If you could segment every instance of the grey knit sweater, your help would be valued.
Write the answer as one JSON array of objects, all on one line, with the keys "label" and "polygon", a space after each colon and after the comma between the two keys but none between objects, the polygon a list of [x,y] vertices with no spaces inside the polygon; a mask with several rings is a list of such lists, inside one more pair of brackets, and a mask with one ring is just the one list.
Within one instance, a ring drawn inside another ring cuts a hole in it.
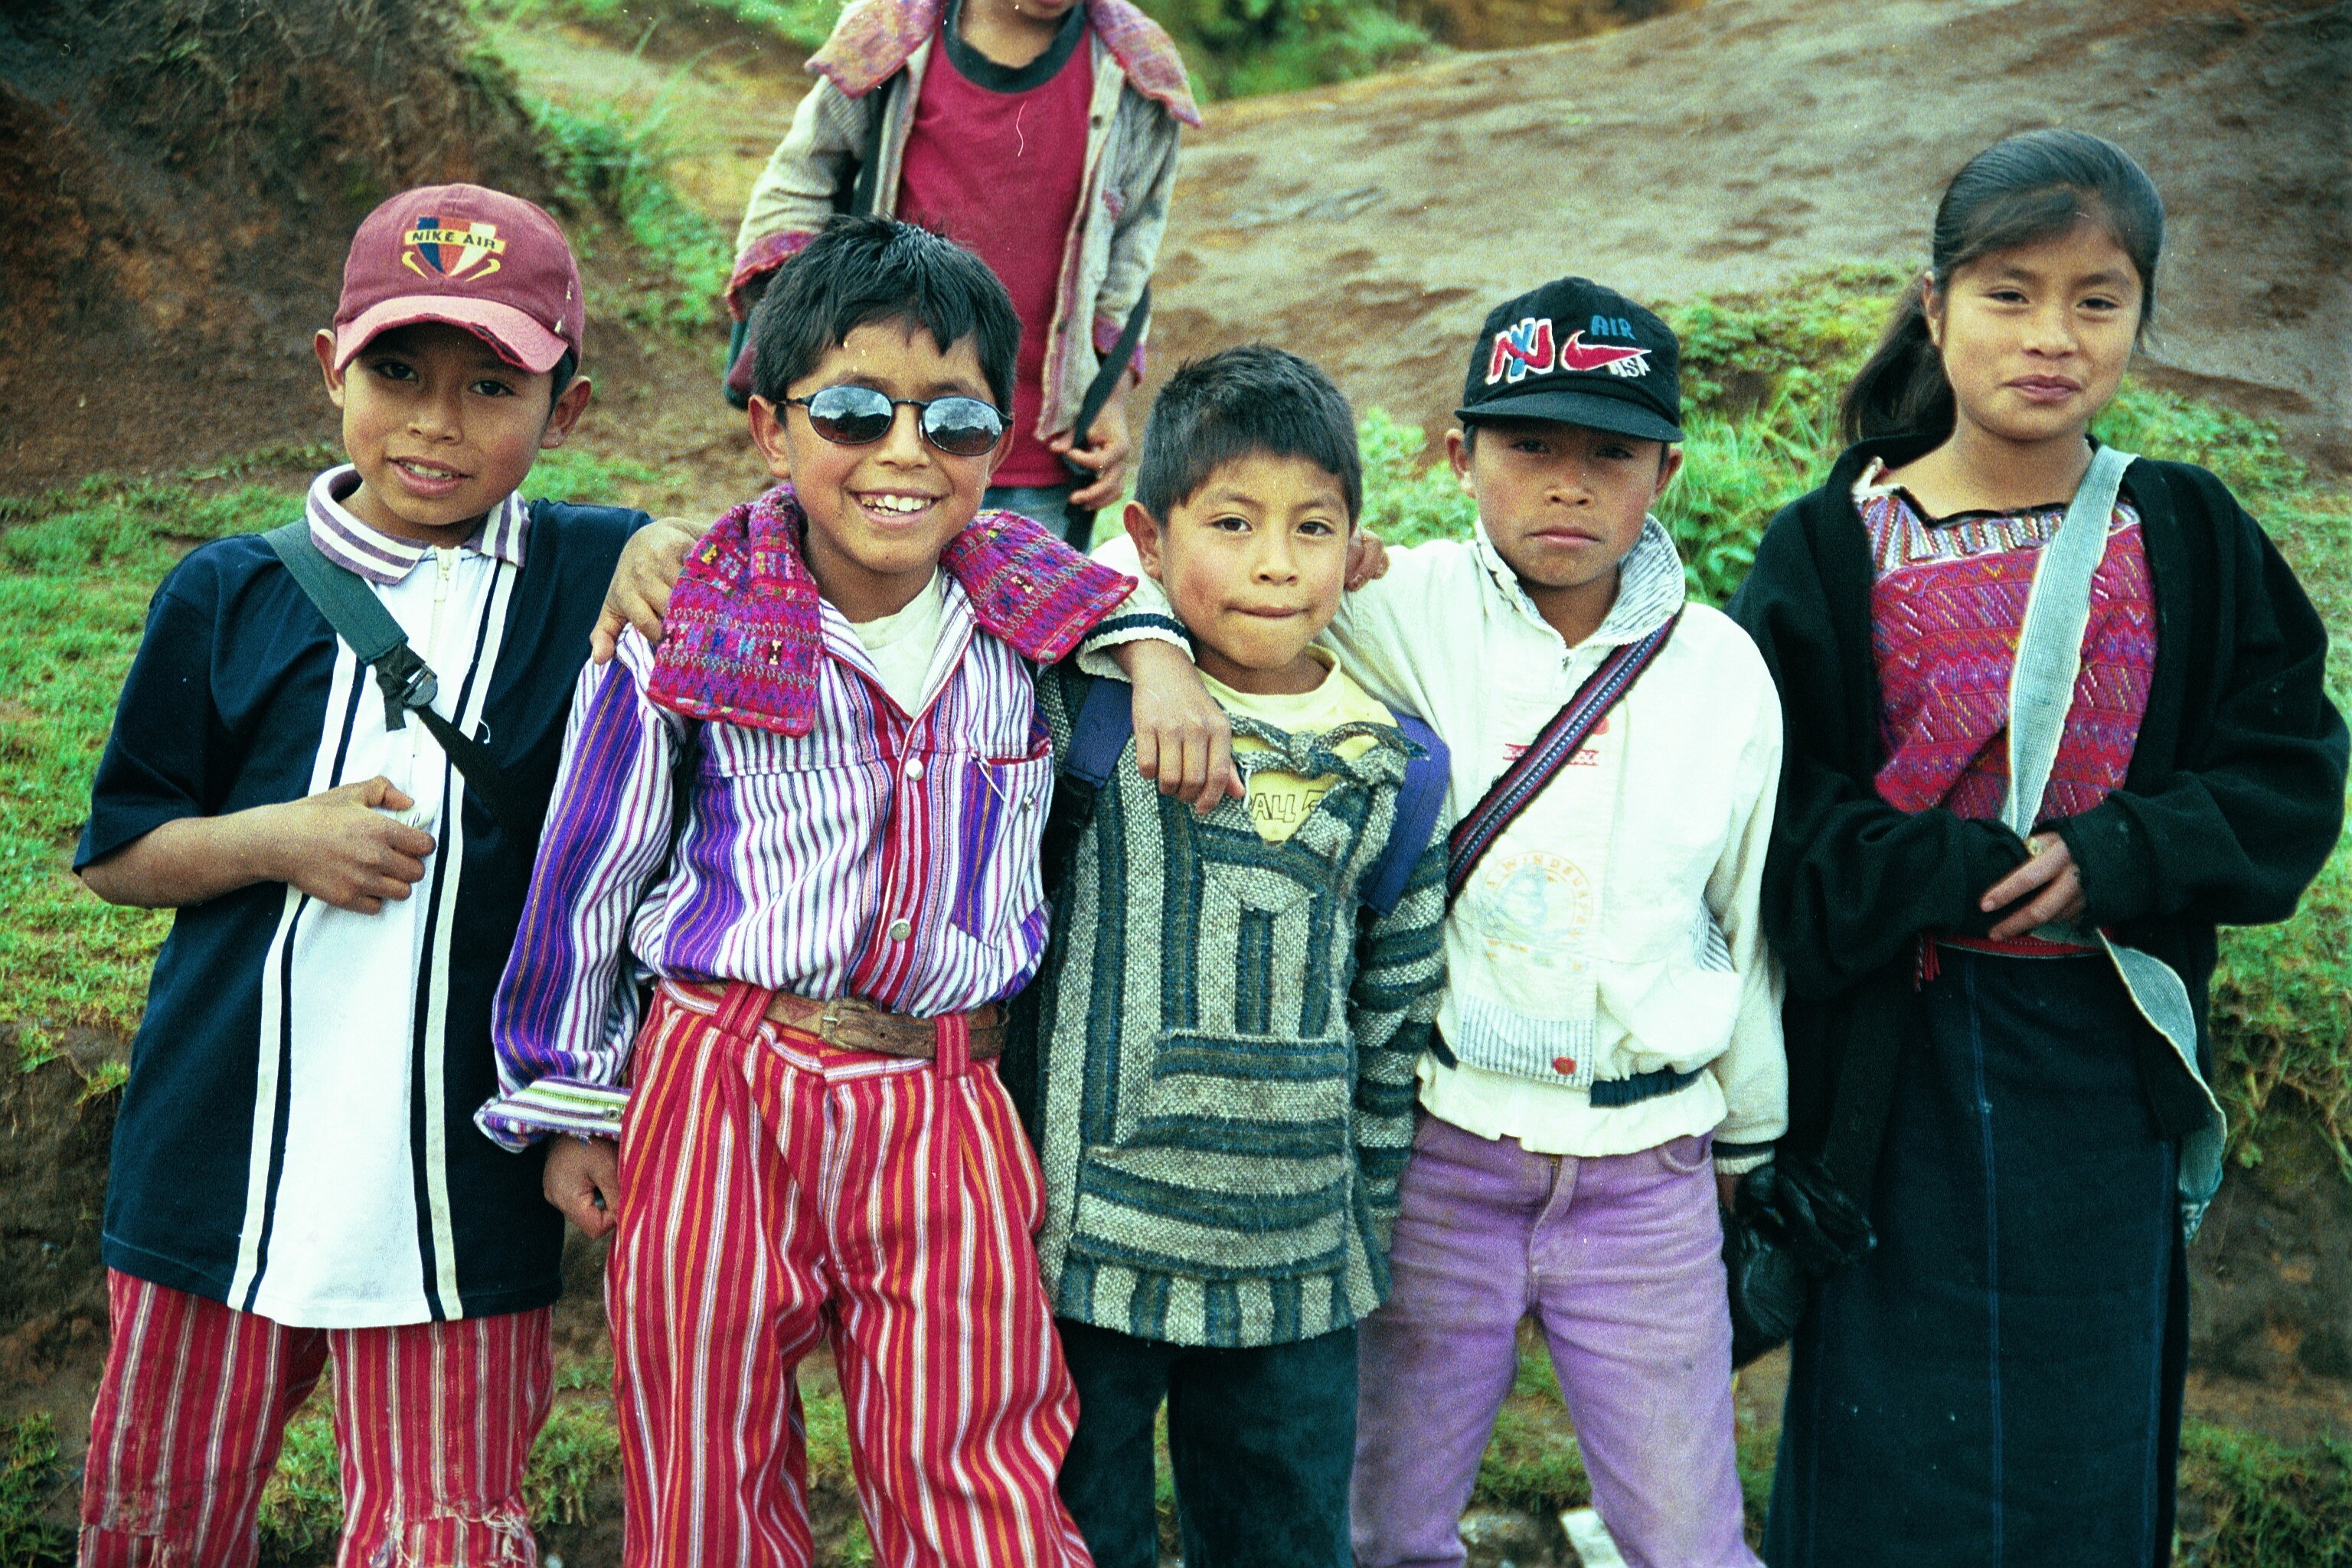
[{"label": "grey knit sweater", "polygon": [[[1410,744],[1394,728],[1349,725],[1322,736],[1292,736],[1237,715],[1234,727],[1274,746],[1242,763],[1339,779],[1286,842],[1262,841],[1243,802],[1228,800],[1205,820],[1139,774],[1130,741],[1076,843],[1054,900],[1052,941],[1038,977],[1016,1009],[1005,1074],[1041,1154],[1047,1194],[1039,1259],[1056,1314],[1118,1331],[1184,1345],[1255,1346],[1299,1341],[1355,1322],[1388,1293],[1387,1250],[1413,1128],[1414,1071],[1443,993],[1444,846],[1440,837],[1421,855],[1404,896],[1385,919],[1360,918],[1356,891],[1387,844]],[[1040,674],[1039,700],[1059,752],[1067,748],[1073,708],[1063,671]],[[1363,731],[1380,742],[1351,763],[1323,743]]]}]

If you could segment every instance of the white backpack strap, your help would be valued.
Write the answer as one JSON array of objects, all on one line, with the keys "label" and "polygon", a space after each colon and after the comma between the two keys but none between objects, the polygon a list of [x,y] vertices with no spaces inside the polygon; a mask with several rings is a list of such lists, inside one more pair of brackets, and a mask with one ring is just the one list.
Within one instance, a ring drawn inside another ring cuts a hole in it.
[{"label": "white backpack strap", "polygon": [[2083,641],[2088,620],[2091,581],[2103,557],[2122,476],[2135,456],[2110,447],[2099,447],[2055,535],[2042,550],[2031,585],[2010,687],[2009,784],[2001,819],[2022,838],[2032,830],[2063,731],[2080,668]]}]

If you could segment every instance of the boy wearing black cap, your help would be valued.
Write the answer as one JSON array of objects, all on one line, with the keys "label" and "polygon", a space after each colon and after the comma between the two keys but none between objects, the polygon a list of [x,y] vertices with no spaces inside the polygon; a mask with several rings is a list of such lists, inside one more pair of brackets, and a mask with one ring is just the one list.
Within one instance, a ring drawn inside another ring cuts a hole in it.
[{"label": "boy wearing black cap", "polygon": [[[1393,1237],[1391,1298],[1362,1323],[1353,1538],[1363,1568],[1465,1562],[1457,1524],[1516,1363],[1516,1325],[1531,1310],[1547,1335],[1600,1511],[1630,1564],[1677,1568],[1747,1565],[1734,1447],[1717,1185],[1766,1160],[1786,1121],[1778,973],[1758,929],[1758,900],[1780,759],[1779,702],[1748,637],[1712,607],[1689,604],[1674,542],[1648,510],[1681,466],[1676,342],[1663,321],[1609,289],[1569,278],[1505,303],[1482,327],[1446,451],[1462,485],[1479,502],[1478,537],[1394,550],[1386,576],[1349,597],[1327,634],[1352,677],[1379,699],[1427,720],[1451,750],[1447,998],[1417,1072],[1423,1111]],[[1148,637],[1146,587],[1098,639]]]}]

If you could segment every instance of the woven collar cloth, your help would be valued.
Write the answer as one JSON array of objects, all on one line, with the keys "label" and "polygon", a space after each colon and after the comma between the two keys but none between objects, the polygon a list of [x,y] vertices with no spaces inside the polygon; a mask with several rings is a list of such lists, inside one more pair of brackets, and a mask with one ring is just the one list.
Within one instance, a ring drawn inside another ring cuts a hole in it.
[{"label": "woven collar cloth", "polygon": [[[937,31],[945,10],[945,0],[856,0],[844,13],[826,44],[807,60],[804,69],[829,79],[846,96],[858,99],[893,75]],[[1089,24],[1118,63],[1129,83],[1140,94],[1161,103],[1181,123],[1197,128],[1202,122],[1181,56],[1167,34],[1129,0],[1086,0]]]},{"label": "woven collar cloth", "polygon": [[[814,728],[820,662],[825,656],[821,592],[800,554],[805,516],[788,485],[781,485],[724,514],[694,549],[674,590],[646,697],[656,705],[688,717],[801,736]],[[1058,537],[1016,513],[984,510],[949,543],[939,564],[961,588],[980,626],[1029,660],[1045,664],[1066,657],[1092,626],[1132,591],[1133,580],[1070,550]]]}]

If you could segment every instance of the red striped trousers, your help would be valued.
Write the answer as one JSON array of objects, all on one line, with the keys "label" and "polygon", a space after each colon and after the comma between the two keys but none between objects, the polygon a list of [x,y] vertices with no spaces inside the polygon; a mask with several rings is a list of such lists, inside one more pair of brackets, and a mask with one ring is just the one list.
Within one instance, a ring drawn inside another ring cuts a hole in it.
[{"label": "red striped trousers", "polygon": [[549,1411],[552,1383],[549,1309],[394,1328],[329,1330],[288,1327],[201,1297],[109,1270],[111,1341],[92,1422],[82,1501],[79,1562],[86,1568],[244,1568],[257,1559],[257,1511],[289,1418],[301,1407],[332,1360],[336,1432],[345,1516],[337,1568],[527,1568],[538,1561],[520,1490],[530,1448]]},{"label": "red striped trousers", "polygon": [[607,1279],[627,1503],[625,1560],[630,1568],[803,1568],[811,1563],[803,1427],[793,1367],[824,1333],[835,1346],[862,1509],[885,1568],[1088,1568],[1088,1556],[1054,1485],[1076,1413],[1033,1250],[1043,1195],[1037,1164],[993,1068],[971,1065],[962,1026],[943,1027],[937,1063],[840,1051],[762,1018],[770,994],[740,984],[716,996],[665,985],[638,1039],[620,1156],[622,1199]]}]

